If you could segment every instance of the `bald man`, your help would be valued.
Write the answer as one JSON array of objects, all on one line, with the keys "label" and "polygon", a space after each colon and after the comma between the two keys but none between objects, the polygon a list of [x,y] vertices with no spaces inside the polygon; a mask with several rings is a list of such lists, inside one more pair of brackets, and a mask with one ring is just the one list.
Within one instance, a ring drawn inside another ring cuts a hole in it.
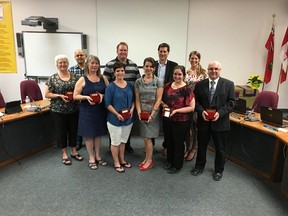
[{"label": "bald man", "polygon": [[86,57],[86,53],[81,49],[77,49],[76,51],[75,49],[74,55],[75,61],[76,59],[77,64],[69,68],[69,71],[73,73],[78,77],[80,77],[84,75],[85,63]]},{"label": "bald man", "polygon": [[[77,64],[69,68],[69,70],[72,74],[73,72],[77,78],[79,78],[84,75],[85,63],[86,57],[86,53],[81,49],[76,49],[74,53],[74,57],[77,63]],[[83,138],[81,136],[77,136],[77,144],[76,149],[77,151],[81,149],[83,145]]]},{"label": "bald man", "polygon": [[215,158],[214,167],[213,180],[217,181],[221,180],[223,174],[225,161],[225,147],[227,140],[228,131],[230,130],[230,124],[229,115],[232,111],[235,103],[234,83],[227,79],[220,77],[221,71],[221,64],[217,61],[211,61],[208,65],[208,74],[209,78],[201,81],[196,84],[194,91],[196,102],[195,110],[198,115],[197,123],[198,129],[198,144],[197,157],[195,167],[192,171],[192,175],[197,176],[203,172],[206,162],[206,156],[207,146],[211,138],[212,138],[215,148]]}]

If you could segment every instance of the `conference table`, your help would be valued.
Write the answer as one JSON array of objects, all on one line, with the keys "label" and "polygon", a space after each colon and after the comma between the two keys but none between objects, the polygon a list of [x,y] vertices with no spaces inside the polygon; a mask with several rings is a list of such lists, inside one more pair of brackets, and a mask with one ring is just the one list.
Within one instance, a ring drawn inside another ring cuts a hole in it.
[{"label": "conference table", "polygon": [[[19,160],[32,154],[51,146],[56,145],[56,135],[55,130],[54,123],[51,116],[49,107],[50,101],[48,100],[42,100],[33,102],[38,105],[41,109],[37,112],[33,111],[28,111],[24,108],[25,104],[20,105],[24,111],[17,113],[10,114],[0,117],[0,167]],[[0,112],[5,112],[3,107]]]},{"label": "conference table", "polygon": [[[281,190],[284,195],[288,197],[288,160],[286,156],[288,153],[287,146],[288,148],[288,133],[283,131],[278,130],[278,128],[266,124],[261,121],[253,122],[245,120],[244,116],[236,113],[231,113],[230,117],[231,127],[226,148],[226,158],[238,164],[252,172],[265,178],[272,181],[281,181]],[[260,114],[255,113],[255,117],[260,120]],[[213,150],[213,143],[208,147]],[[283,129],[288,131],[288,127]]]},{"label": "conference table", "polygon": [[288,133],[284,133],[286,134],[281,134],[281,136],[279,136],[279,138],[282,142],[286,144],[285,149],[283,152],[283,153],[285,156],[285,160],[283,174],[281,184],[281,191],[288,199],[288,156]]}]

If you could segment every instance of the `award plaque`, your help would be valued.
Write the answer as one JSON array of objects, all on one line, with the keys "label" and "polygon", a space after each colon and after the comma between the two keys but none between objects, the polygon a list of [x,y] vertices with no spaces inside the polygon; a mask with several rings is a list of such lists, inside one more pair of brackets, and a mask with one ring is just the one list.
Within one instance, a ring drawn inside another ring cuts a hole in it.
[{"label": "award plaque", "polygon": [[73,92],[71,91],[67,91],[65,95],[67,96],[69,101],[73,101]]},{"label": "award plaque", "polygon": [[90,94],[90,96],[92,99],[94,103],[99,103],[100,101],[100,94],[96,92],[97,93],[94,93]]},{"label": "award plaque", "polygon": [[146,110],[142,110],[140,114],[140,117],[141,121],[147,121],[148,120],[150,115],[150,111]]},{"label": "award plaque", "polygon": [[120,111],[119,112],[119,113],[124,119],[125,120],[130,118],[131,117],[129,109],[124,109]]},{"label": "award plaque", "polygon": [[165,117],[169,118],[171,113],[171,112],[170,108],[164,108],[162,112],[162,116]]},{"label": "award plaque", "polygon": [[215,112],[216,114],[216,109],[206,109],[206,112],[209,114],[205,117],[209,120],[213,120],[214,118]]}]

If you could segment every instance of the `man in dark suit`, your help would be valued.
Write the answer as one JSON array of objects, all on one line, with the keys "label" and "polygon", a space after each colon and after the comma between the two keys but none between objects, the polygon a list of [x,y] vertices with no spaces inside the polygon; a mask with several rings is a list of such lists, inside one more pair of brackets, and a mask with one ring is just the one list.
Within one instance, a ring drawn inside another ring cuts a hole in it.
[{"label": "man in dark suit", "polygon": [[212,138],[215,148],[216,155],[215,157],[213,179],[218,182],[222,177],[225,161],[225,145],[227,141],[227,137],[230,126],[229,114],[232,110],[235,104],[234,83],[231,81],[224,78],[220,77],[221,69],[221,64],[216,61],[211,61],[208,66],[208,73],[209,79],[202,80],[196,84],[194,91],[196,101],[196,105],[195,109],[198,115],[197,123],[198,127],[198,145],[197,157],[195,167],[192,171],[192,175],[197,176],[203,172],[206,162],[206,156],[207,146],[211,138]]},{"label": "man in dark suit", "polygon": [[[155,74],[159,79],[161,83],[162,81],[163,86],[168,83],[173,81],[173,71],[174,67],[178,65],[177,63],[172,61],[168,60],[168,56],[170,52],[170,46],[166,43],[160,43],[158,47],[158,55],[159,59],[155,64]],[[165,139],[162,145],[163,147],[163,151],[162,153],[165,157],[167,154],[167,147],[165,141]],[[155,145],[155,141],[156,140],[152,139],[153,145]]]},{"label": "man in dark suit", "polygon": [[170,46],[166,43],[161,43],[158,47],[158,53],[159,59],[160,60],[156,61],[155,68],[155,75],[162,81],[164,85],[169,82],[173,81],[173,71],[174,67],[178,65],[177,63],[172,61],[168,60],[168,56],[170,51]]}]

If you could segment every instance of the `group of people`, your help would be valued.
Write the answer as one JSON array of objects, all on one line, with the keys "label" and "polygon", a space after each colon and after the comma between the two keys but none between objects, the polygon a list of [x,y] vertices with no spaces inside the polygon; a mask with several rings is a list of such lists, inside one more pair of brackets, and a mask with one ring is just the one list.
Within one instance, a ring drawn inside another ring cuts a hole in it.
[{"label": "group of people", "polygon": [[200,65],[201,55],[196,51],[191,52],[189,56],[190,68],[186,71],[185,67],[167,59],[171,48],[167,43],[161,43],[158,47],[159,60],[155,61],[152,57],[145,58],[143,62],[143,69],[144,73],[141,77],[138,67],[132,60],[128,59],[128,44],[120,41],[116,48],[117,57],[106,64],[103,74],[101,74],[99,58],[93,55],[86,56],[83,50],[76,50],[74,54],[77,65],[69,68],[68,58],[64,55],[55,56],[55,62],[58,72],[52,75],[46,83],[45,97],[51,99],[51,111],[57,131],[57,142],[62,151],[62,161],[66,166],[72,163],[68,155],[67,146],[71,147],[71,158],[82,162],[83,158],[77,151],[84,140],[89,157],[88,165],[90,169],[95,170],[100,165],[104,166],[108,164],[100,155],[101,136],[109,135],[110,148],[114,163],[114,167],[117,172],[122,173],[133,166],[125,158],[125,149],[133,153],[130,143],[130,133],[135,119],[139,121],[140,134],[144,139],[145,157],[139,164],[139,170],[144,171],[149,170],[154,166],[153,155],[155,140],[159,135],[160,128],[163,127],[164,136],[163,149],[163,154],[167,156],[167,163],[164,167],[170,175],[180,171],[185,160],[190,161],[197,155],[195,167],[191,173],[196,176],[202,173],[205,166],[207,145],[212,137],[216,150],[214,180],[220,180],[224,171],[225,155],[225,145],[227,137],[227,132],[230,128],[229,114],[233,109],[235,102],[234,86],[233,82],[220,77],[221,67],[220,62],[214,61],[209,63],[207,71]]}]

